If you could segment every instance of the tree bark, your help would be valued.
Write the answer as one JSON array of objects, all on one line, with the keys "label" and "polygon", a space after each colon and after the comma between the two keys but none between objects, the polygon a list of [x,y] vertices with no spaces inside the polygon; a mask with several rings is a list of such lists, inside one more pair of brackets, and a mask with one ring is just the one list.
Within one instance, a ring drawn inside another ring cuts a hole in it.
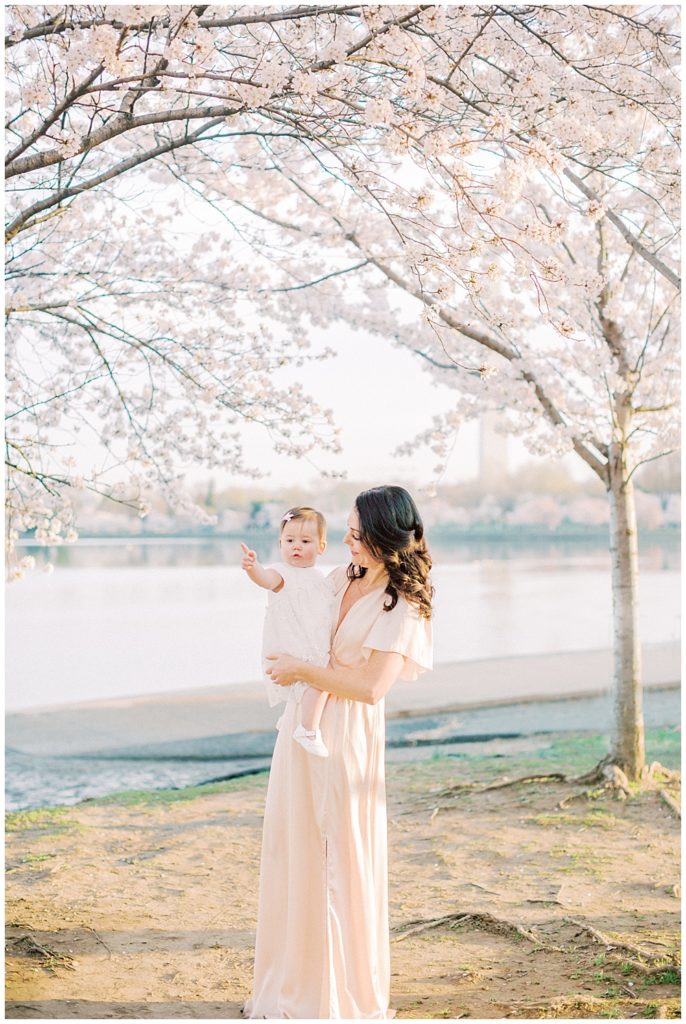
[{"label": "tree bark", "polygon": [[614,682],[614,734],[612,738],[611,761],[622,769],[630,780],[639,781],[645,768],[644,730],[641,678],[641,655],[638,622],[638,553],[634,491],[627,464],[625,446],[615,442],[610,447],[608,492],[610,504],[610,543],[612,564]]}]

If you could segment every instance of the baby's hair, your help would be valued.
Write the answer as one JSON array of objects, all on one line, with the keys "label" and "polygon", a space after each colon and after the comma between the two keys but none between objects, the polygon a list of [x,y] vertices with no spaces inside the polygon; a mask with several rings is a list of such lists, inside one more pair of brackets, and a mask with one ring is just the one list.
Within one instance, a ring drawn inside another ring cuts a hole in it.
[{"label": "baby's hair", "polygon": [[322,513],[310,507],[304,506],[297,506],[288,510],[282,518],[280,526],[280,535],[288,522],[299,519],[316,522],[320,542],[325,542],[327,528],[325,518]]}]

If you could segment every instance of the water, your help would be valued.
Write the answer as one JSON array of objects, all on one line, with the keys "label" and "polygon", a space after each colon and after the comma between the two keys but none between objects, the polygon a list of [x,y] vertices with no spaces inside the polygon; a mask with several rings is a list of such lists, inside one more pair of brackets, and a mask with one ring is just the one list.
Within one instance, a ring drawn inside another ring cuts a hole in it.
[{"label": "water", "polygon": [[[259,654],[265,595],[238,569],[239,541],[165,542],[79,542],[75,547],[57,549],[58,569],[52,575],[32,574],[7,589],[6,610],[7,710],[17,710],[84,700],[159,693],[259,679]],[[435,543],[435,660],[440,663],[516,655],[609,648],[611,641],[610,555],[602,546],[552,542],[527,547],[483,540],[474,545]],[[643,643],[673,641],[679,637],[679,579],[677,546],[655,544],[642,550],[640,624]],[[327,568],[346,560],[347,548],[334,542],[327,553]],[[271,539],[254,542],[263,561],[275,557]]]},{"label": "water", "polygon": [[234,777],[268,768],[271,759],[204,759],[182,761],[178,759],[152,758],[140,760],[98,758],[40,757],[10,749],[6,751],[5,768],[5,806],[8,811],[59,805],[72,805],[82,800],[95,798],[122,791],[174,788],[200,784],[219,777]]},{"label": "water", "polygon": [[[276,733],[241,735],[243,756],[217,756],[223,746],[227,755],[238,753],[231,736],[189,741],[176,745],[185,752],[170,756],[170,744],[160,744],[160,756],[132,757],[79,756],[39,757],[10,749],[6,755],[6,807],[8,811],[62,804],[70,805],[88,798],[95,798],[123,790],[175,788],[267,770]],[[389,720],[387,724],[388,761],[416,757],[418,746],[424,757],[438,751],[455,757],[491,751],[503,740],[553,732],[587,731],[591,722],[594,731],[609,734],[611,723],[611,697],[607,694],[589,697],[465,709],[455,712]],[[677,727],[680,711],[680,690],[676,688],[645,691],[645,715],[646,728]],[[252,747],[253,755],[245,754]]]},{"label": "water", "polygon": [[[6,589],[7,708],[11,711],[75,701],[159,693],[260,678],[259,651],[265,595],[238,569],[238,541],[83,542],[49,552],[58,569],[53,575],[34,574]],[[610,561],[603,540],[583,544],[553,540],[527,545],[483,538],[477,542],[432,544],[434,558],[436,663],[537,653],[608,648],[611,642]],[[39,757],[11,749],[6,756],[7,809],[67,804],[121,790],[182,786],[267,768],[270,752],[256,734],[252,757],[236,749],[199,739],[171,757],[167,747],[140,757]],[[537,729],[607,727],[610,711],[610,697],[470,710],[465,713],[389,722],[390,756],[406,756],[413,735],[438,744],[461,742],[473,732],[493,735]],[[676,543],[642,546],[640,623],[643,642],[670,642],[679,636],[679,557]],[[678,693],[645,693],[647,722],[673,725],[679,720]],[[253,541],[263,562],[276,558],[271,539]],[[345,562],[347,549],[334,542],[327,553],[331,566]],[[45,560],[45,551],[36,548],[37,561]]]}]

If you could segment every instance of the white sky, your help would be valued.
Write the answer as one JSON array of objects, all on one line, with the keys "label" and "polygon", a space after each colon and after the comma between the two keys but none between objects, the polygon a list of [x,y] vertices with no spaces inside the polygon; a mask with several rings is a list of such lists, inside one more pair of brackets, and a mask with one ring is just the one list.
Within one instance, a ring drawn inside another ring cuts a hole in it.
[{"label": "white sky", "polygon": [[[352,480],[387,482],[401,481],[424,487],[433,481],[436,457],[424,446],[412,456],[394,456],[395,449],[432,425],[432,415],[451,409],[453,397],[450,389],[436,386],[422,367],[418,358],[378,337],[355,331],[343,323],[340,330],[328,330],[321,341],[336,350],[337,355],[327,360],[314,362],[292,373],[320,405],[333,410],[335,422],[341,429],[342,454],[312,452],[311,461],[274,455],[266,432],[255,425],[244,429],[246,463],[265,470],[264,483],[280,486],[290,483],[316,486],[320,469],[342,471]],[[474,422],[461,429],[445,482],[453,482],[474,477],[478,470],[478,426]],[[248,478],[219,473],[212,474],[220,485],[248,483]],[[289,379],[286,372],[279,382]]]},{"label": "white sky", "polygon": [[[348,479],[372,483],[406,483],[421,488],[435,482],[434,466],[438,460],[426,446],[420,446],[413,456],[394,456],[395,449],[432,425],[432,415],[450,410],[456,393],[450,388],[437,385],[417,357],[376,336],[352,331],[345,323],[337,330],[328,330],[321,343],[336,349],[337,356],[319,361],[292,372],[319,404],[332,409],[336,423],[341,429],[342,454],[336,455],[324,452],[312,454],[311,461],[273,454],[267,432],[255,425],[244,427],[246,463],[264,470],[263,483],[276,486],[291,484],[316,488],[321,479],[318,470],[344,470]],[[479,424],[475,421],[462,425],[442,483],[450,484],[473,478],[478,474]],[[513,469],[533,459],[518,439],[510,436],[507,441],[509,468]],[[213,477],[220,486],[250,484],[250,478],[214,472]],[[584,476],[584,468],[574,456],[566,456],[564,462],[574,477]],[[190,474],[192,479],[207,479],[209,472]]]}]

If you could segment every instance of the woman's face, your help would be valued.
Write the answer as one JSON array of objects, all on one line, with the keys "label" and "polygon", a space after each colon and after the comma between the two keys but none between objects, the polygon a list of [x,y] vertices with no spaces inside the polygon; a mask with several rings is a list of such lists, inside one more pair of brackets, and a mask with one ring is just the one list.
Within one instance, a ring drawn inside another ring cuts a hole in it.
[{"label": "woman's face", "polygon": [[347,521],[347,530],[343,539],[345,544],[349,546],[351,555],[351,560],[354,565],[366,568],[371,568],[382,564],[382,562],[374,557],[360,539],[360,523],[357,509],[353,506]]}]

